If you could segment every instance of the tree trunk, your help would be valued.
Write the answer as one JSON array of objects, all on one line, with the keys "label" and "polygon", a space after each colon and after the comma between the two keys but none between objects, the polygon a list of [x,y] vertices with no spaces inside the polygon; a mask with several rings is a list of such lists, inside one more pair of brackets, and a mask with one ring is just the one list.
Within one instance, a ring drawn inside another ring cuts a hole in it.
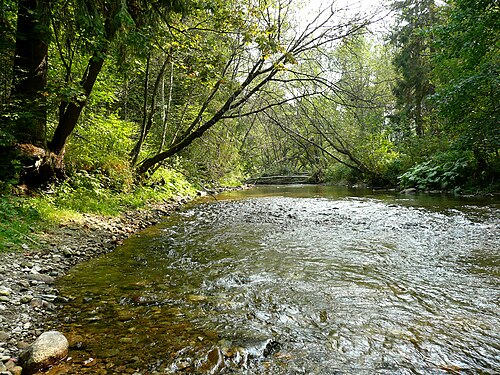
[{"label": "tree trunk", "polygon": [[81,81],[81,85],[85,94],[82,99],[78,99],[73,102],[65,103],[62,104],[63,108],[58,125],[54,133],[54,135],[49,145],[49,150],[56,154],[61,154],[66,143],[68,137],[74,129],[81,113],[91,92],[104,63],[104,59],[105,51],[101,51],[95,53],[89,62],[83,78]]},{"label": "tree trunk", "polygon": [[142,144],[144,140],[146,135],[145,133],[147,117],[147,104],[148,96],[149,78],[150,62],[151,54],[149,53],[147,57],[146,63],[146,67],[144,83],[143,109],[143,114],[141,130],[140,136],[138,141],[131,152],[130,156],[132,157],[132,166],[136,165]]},{"label": "tree trunk", "polygon": [[[149,68],[147,69],[146,74],[146,78],[144,100],[144,113],[143,124],[140,138],[137,143],[132,152],[133,157],[132,164],[134,167],[137,163],[138,157],[144,142],[153,124],[153,117],[156,111],[156,99],[159,87],[164,75],[169,60],[167,58],[161,67],[155,82],[152,94],[149,115],[147,109],[147,94],[148,96],[147,88],[148,74]],[[148,68],[149,66],[149,57],[148,59]]]},{"label": "tree trunk", "polygon": [[48,50],[50,35],[50,0],[19,0],[18,5],[16,38],[12,88],[10,100],[12,114],[11,131],[14,136],[16,144],[0,150],[9,161],[16,160],[21,168],[18,176],[14,170],[8,171],[10,177],[14,178],[18,177],[20,183],[24,183],[31,187],[41,185],[47,182],[56,175],[54,170],[59,161],[46,150],[47,146],[46,129],[47,109],[46,98]]},{"label": "tree trunk", "polygon": [[164,98],[164,77],[162,80],[163,85],[162,88],[162,106],[163,110],[162,115],[162,124],[163,128],[162,133],[162,139],[159,152],[161,153],[163,150],[165,145],[167,128],[171,107],[172,99],[174,71],[174,63],[172,59],[171,66],[169,84],[169,92],[167,104],[165,107]]},{"label": "tree trunk", "polygon": [[13,132],[18,144],[31,144],[37,147],[46,148],[46,107],[45,92],[47,81],[47,67],[50,15],[49,0],[18,0],[18,13],[15,56],[13,74],[13,85],[11,95],[11,101],[14,106],[14,110],[18,116],[14,125]]}]

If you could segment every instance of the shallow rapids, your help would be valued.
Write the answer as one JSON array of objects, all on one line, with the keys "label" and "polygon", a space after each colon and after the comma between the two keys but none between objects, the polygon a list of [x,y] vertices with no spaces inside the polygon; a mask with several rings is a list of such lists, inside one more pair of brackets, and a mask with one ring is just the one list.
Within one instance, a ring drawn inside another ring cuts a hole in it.
[{"label": "shallow rapids", "polygon": [[496,373],[500,371],[500,249],[499,236],[500,211],[495,201],[480,201],[437,196],[408,196],[384,193],[355,194],[332,187],[266,187],[228,194],[199,203],[167,217],[163,223],[132,238],[112,253],[77,267],[57,285],[66,301],[60,314],[64,332],[72,341],[71,359],[64,365],[73,373],[129,373],[354,374]]}]

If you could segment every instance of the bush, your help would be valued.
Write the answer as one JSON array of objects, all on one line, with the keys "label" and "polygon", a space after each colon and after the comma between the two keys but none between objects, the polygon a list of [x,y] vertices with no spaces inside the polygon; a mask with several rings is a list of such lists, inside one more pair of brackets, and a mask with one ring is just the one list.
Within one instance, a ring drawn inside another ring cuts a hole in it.
[{"label": "bush", "polygon": [[[68,144],[65,159],[68,172],[74,184],[81,180],[85,183],[92,183],[89,176],[99,176],[99,183],[105,187],[119,192],[129,190],[133,182],[133,174],[129,162],[129,153],[132,147],[132,135],[137,131],[137,124],[121,120],[114,114],[107,116],[94,114],[87,117],[84,124],[80,127]],[[86,176],[82,171],[89,172]]]},{"label": "bush", "polygon": [[463,186],[466,182],[468,177],[472,175],[471,161],[469,157],[461,155],[462,157],[456,158],[456,153],[438,154],[432,160],[415,165],[399,177],[399,183],[402,188],[408,188],[413,187],[422,190],[452,190]]},{"label": "bush", "polygon": [[400,176],[411,168],[412,164],[409,159],[402,154],[401,157],[393,160],[392,162],[387,165],[387,169],[384,176],[387,181],[389,181],[392,186],[396,186],[396,185],[400,184]]},{"label": "bush", "polygon": [[[41,199],[44,205],[48,204],[55,209],[62,210],[69,210],[80,213],[90,212],[107,215],[116,215],[128,208],[138,208],[144,206],[149,202],[165,200],[178,195],[193,195],[195,190],[182,174],[176,171],[165,168],[160,168],[147,180],[125,191],[118,191],[113,187],[114,181],[108,176],[99,173],[99,171],[90,172],[83,170],[73,173],[66,181],[53,186],[50,192],[45,193]],[[47,213],[51,216],[49,208]]]},{"label": "bush", "polygon": [[340,163],[336,163],[329,166],[324,173],[324,178],[325,182],[329,183],[340,184],[345,184],[352,185],[362,180],[362,176],[355,170],[346,166],[346,165]]}]

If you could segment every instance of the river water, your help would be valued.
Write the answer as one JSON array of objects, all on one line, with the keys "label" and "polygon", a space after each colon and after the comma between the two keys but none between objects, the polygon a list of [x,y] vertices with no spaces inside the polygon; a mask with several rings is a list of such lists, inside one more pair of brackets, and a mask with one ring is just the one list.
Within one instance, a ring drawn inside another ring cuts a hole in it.
[{"label": "river water", "polygon": [[491,374],[500,372],[500,248],[499,235],[500,213],[498,201],[426,195],[407,196],[394,193],[349,190],[322,186],[274,186],[229,193],[199,202],[169,216],[160,224],[132,237],[112,253],[76,267],[57,286],[67,300],[60,313],[63,331],[71,340],[70,358],[58,371],[95,374],[152,373],[191,374]]}]

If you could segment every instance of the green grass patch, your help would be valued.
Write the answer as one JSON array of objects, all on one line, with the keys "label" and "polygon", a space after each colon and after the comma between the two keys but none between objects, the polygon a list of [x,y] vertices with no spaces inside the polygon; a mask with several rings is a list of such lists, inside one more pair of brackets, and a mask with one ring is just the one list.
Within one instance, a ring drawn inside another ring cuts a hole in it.
[{"label": "green grass patch", "polygon": [[180,173],[172,170],[163,169],[158,171],[146,181],[139,185],[124,185],[122,189],[117,189],[116,185],[109,186],[107,178],[101,175],[84,172],[76,174],[63,183],[53,187],[49,191],[41,192],[34,196],[18,197],[10,195],[0,195],[0,251],[14,251],[28,247],[37,248],[37,234],[48,228],[70,221],[79,221],[83,213],[88,213],[109,216],[116,216],[127,210],[140,208],[152,203],[170,200],[177,196],[193,196],[196,191],[192,184]]},{"label": "green grass patch", "polygon": [[36,238],[35,233],[43,222],[43,220],[39,212],[28,203],[26,199],[7,195],[0,195],[0,252],[12,249],[20,249],[24,246],[33,247],[36,243]]}]

